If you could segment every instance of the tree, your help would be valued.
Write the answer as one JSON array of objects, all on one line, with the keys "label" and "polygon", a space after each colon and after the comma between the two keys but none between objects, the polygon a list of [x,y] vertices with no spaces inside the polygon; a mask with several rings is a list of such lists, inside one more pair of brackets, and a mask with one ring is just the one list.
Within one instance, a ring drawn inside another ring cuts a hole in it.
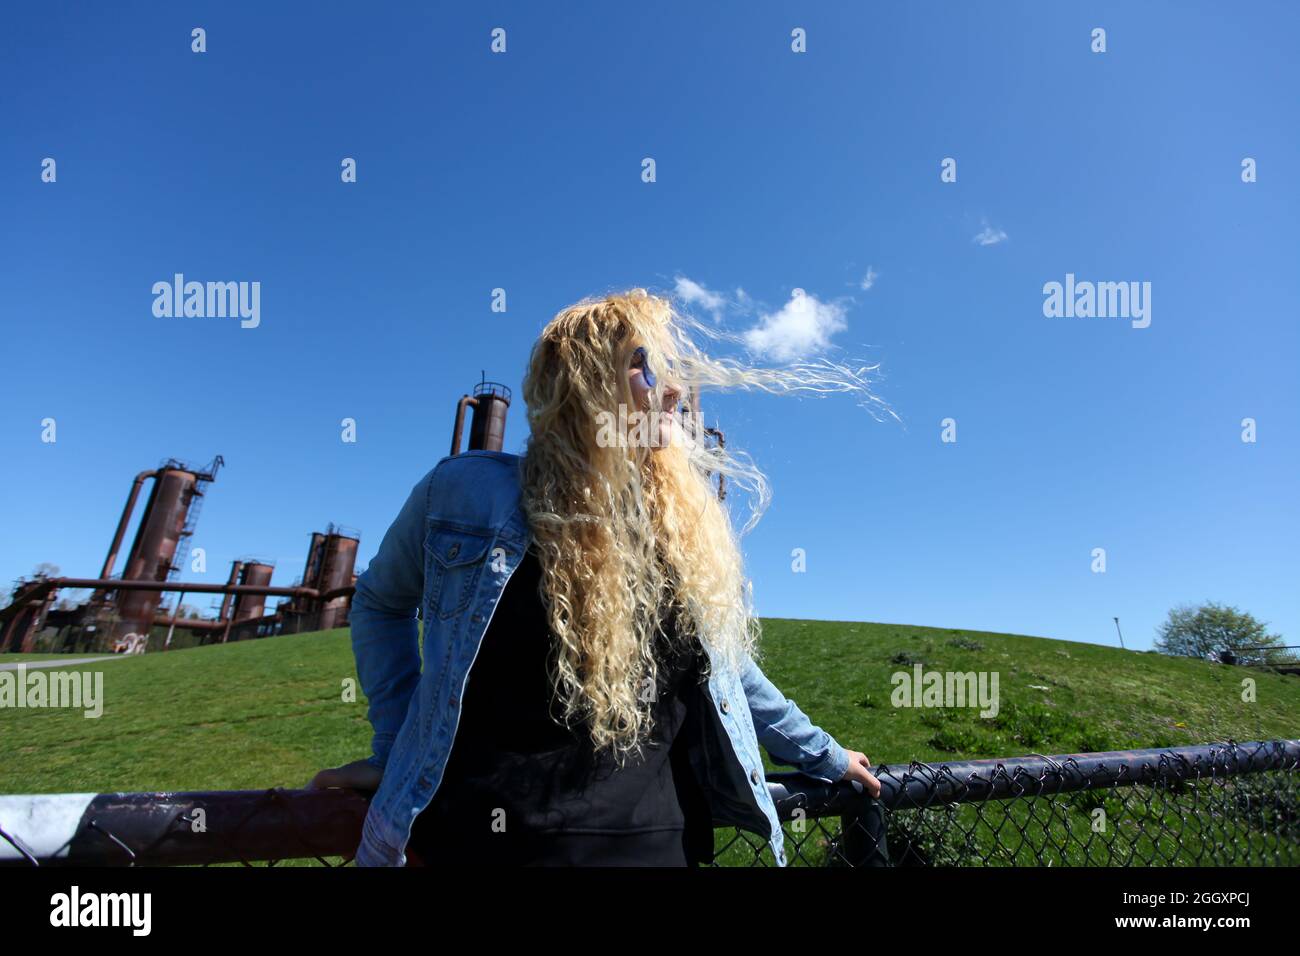
[{"label": "tree", "polygon": [[1229,651],[1243,664],[1269,663],[1278,652],[1272,649],[1282,646],[1282,636],[1268,633],[1265,624],[1235,607],[1207,602],[1200,606],[1185,604],[1171,609],[1165,622],[1159,627],[1154,645],[1157,651],[1172,655],[1204,657]]}]

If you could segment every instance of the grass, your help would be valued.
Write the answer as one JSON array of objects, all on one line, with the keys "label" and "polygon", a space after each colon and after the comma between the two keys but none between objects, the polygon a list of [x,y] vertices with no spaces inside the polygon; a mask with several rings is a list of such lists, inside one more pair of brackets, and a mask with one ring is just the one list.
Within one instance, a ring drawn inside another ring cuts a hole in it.
[{"label": "grass", "polygon": [[[1045,638],[881,624],[773,620],[765,622],[765,673],[844,746],[867,753],[874,764],[1013,756],[1035,751],[1052,754],[1185,745],[1231,738],[1241,740],[1296,736],[1300,728],[1300,681],[1270,672],[1230,670],[1204,661]],[[999,673],[1000,711],[993,719],[980,718],[977,709],[893,708],[891,674],[911,671],[915,662],[926,670]],[[1257,682],[1257,703],[1243,703],[1240,679],[1247,675]]]},{"label": "grass", "polygon": [[[845,747],[865,752],[875,765],[1016,756],[1037,752],[1050,755],[1185,745],[1232,739],[1239,741],[1300,737],[1300,685],[1295,678],[1268,672],[1230,670],[1204,661],[1034,637],[894,625],[776,620],[765,623],[766,674]],[[891,704],[892,674],[909,673],[918,662],[925,671],[998,672],[1000,704],[997,716],[982,718],[977,709],[897,708]],[[1028,801],[1012,801],[1004,814],[967,805],[952,812],[954,832],[971,833],[971,851],[994,858],[1009,852],[992,829],[1001,825],[1038,834],[1004,862],[1031,863],[1035,844],[1065,845],[1079,835],[1077,819],[1069,831],[1055,818],[1043,825],[1042,803],[1034,816]],[[1175,805],[1152,809],[1111,796],[1106,805],[1121,852],[1191,862],[1185,855],[1201,850],[1191,840],[1185,847],[1167,835],[1183,828]],[[1085,814],[1099,795],[1089,792],[1060,800],[1061,807]],[[1242,678],[1256,681],[1256,702],[1242,702]],[[753,851],[734,848],[724,862],[746,863]],[[1065,855],[1085,863],[1083,851],[1072,845]],[[1244,837],[1258,848],[1266,842],[1263,834]],[[1107,843],[1107,835],[1096,835],[1093,845]],[[787,828],[788,842],[801,839]]]},{"label": "grass", "polygon": [[[762,666],[770,679],[845,747],[865,752],[875,765],[1043,753],[1051,754],[1295,737],[1300,729],[1300,686],[1295,677],[1225,668],[1208,662],[1042,638],[897,625],[769,619],[765,621]],[[303,787],[316,771],[367,756],[371,732],[359,688],[353,701],[344,697],[356,671],[346,629],[142,655],[101,667],[105,710],[98,720],[62,709],[0,710],[0,793],[208,790]],[[928,670],[999,673],[1000,712],[993,718],[981,718],[976,709],[897,708],[891,705],[891,674],[910,671],[916,662]],[[1249,676],[1257,682],[1257,701],[1243,703],[1240,679]],[[749,862],[753,853],[734,847],[722,855],[722,862]],[[55,655],[3,655],[2,663]],[[71,670],[96,669],[94,662]]]}]

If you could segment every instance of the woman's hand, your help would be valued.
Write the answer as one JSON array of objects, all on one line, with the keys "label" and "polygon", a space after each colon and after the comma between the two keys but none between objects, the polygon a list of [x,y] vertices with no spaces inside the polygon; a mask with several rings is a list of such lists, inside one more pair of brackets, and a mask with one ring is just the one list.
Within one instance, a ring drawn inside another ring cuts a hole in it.
[{"label": "woman's hand", "polygon": [[316,774],[307,785],[307,789],[336,788],[351,788],[368,791],[374,791],[378,789],[382,776],[382,771],[363,759],[335,768],[323,770]]},{"label": "woman's hand", "polygon": [[841,779],[845,781],[857,781],[862,783],[868,795],[874,798],[879,797],[881,789],[880,784],[876,777],[867,770],[872,764],[865,754],[849,750],[848,754],[850,759],[849,766]]}]

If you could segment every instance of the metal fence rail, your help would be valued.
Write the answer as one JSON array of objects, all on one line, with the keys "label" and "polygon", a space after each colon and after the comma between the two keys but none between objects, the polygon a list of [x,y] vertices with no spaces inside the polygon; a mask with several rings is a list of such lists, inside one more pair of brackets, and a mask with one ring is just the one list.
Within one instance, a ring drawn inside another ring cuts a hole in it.
[{"label": "metal fence rail", "polygon": [[[1300,674],[1300,645],[1259,645],[1239,648],[1232,661],[1241,666],[1253,667],[1288,674]],[[1224,659],[1224,654],[1220,653],[1217,658],[1220,663],[1230,663]]]},{"label": "metal fence rail", "polygon": [[[791,864],[825,866],[974,865],[1300,865],[1300,739],[1242,743],[1228,742],[1172,748],[873,767],[882,788],[880,799],[870,799],[848,783],[826,784],[798,773],[768,774],[768,785],[782,819]],[[273,790],[0,796],[0,865],[197,865],[314,860],[328,866],[348,864],[359,840],[369,797],[353,790]],[[716,820],[714,865],[773,865],[762,837]]]}]

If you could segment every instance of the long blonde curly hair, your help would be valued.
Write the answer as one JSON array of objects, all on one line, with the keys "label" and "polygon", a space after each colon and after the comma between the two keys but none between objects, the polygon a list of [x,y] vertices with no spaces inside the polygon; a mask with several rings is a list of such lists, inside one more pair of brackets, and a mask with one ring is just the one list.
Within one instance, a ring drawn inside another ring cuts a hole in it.
[{"label": "long blonde curly hair", "polygon": [[[704,354],[691,336],[741,340],[695,320],[667,298],[639,289],[587,299],[562,310],[547,324],[533,348],[523,387],[531,433],[523,460],[522,499],[542,571],[539,588],[555,643],[551,679],[566,725],[585,721],[596,749],[610,748],[619,759],[640,747],[652,724],[646,691],[658,682],[657,637],[674,636],[680,648],[708,647],[714,663],[737,669],[747,655],[755,655],[760,631],[732,517],[719,499],[711,476],[725,476],[733,503],[736,489],[746,493],[751,515],[739,534],[751,529],[770,500],[765,476],[743,454],[707,441],[696,397],[702,387],[758,389],[770,392],[856,392],[873,413],[888,407],[868,389],[867,375],[875,366],[853,368],[827,361],[764,369]],[[669,446],[658,449],[609,440],[609,422],[620,410],[635,411],[627,371],[639,346],[657,377],[649,407],[658,410],[669,387],[682,397]]]}]

